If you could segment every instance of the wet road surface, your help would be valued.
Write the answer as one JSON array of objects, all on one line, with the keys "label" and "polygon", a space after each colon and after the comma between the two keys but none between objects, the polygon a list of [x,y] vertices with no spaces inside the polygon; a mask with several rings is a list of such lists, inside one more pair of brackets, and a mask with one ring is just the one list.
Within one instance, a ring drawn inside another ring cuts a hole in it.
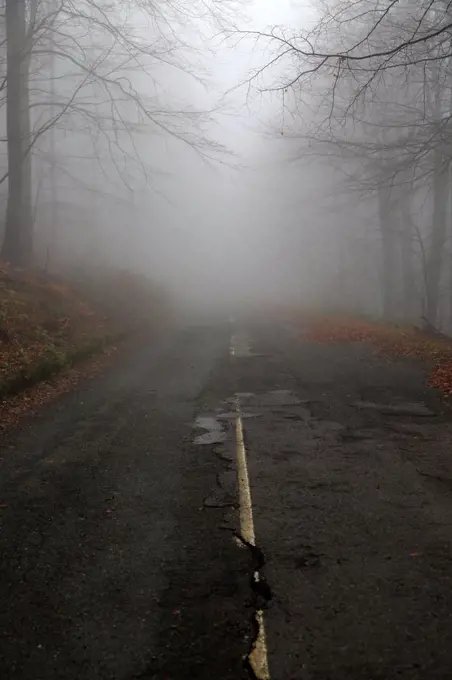
[{"label": "wet road surface", "polygon": [[285,680],[450,678],[452,673],[452,489],[452,422],[436,395],[425,388],[423,368],[409,361],[385,361],[363,346],[324,346],[309,344],[290,328],[256,325],[207,324],[180,329],[130,356],[119,366],[44,409],[39,416],[2,442],[0,461],[0,548],[1,552],[0,677],[10,680],[141,679],[176,680],[190,678],[226,680],[256,676]]}]

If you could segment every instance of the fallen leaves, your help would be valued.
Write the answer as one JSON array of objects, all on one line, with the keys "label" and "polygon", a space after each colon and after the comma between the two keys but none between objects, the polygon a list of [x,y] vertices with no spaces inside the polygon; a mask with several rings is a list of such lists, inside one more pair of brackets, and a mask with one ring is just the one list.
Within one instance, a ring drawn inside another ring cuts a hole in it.
[{"label": "fallen leaves", "polygon": [[[167,314],[168,304],[162,290],[146,277],[120,270],[96,268],[91,272],[84,270],[82,280],[76,277],[71,281],[34,269],[20,269],[0,262],[0,429],[10,422],[15,422],[27,411],[32,411],[54,391],[55,385],[50,386],[50,378],[63,371],[64,375],[58,382],[58,390],[67,391],[78,378],[78,372],[70,368],[96,354],[102,354],[112,341],[127,337],[142,328],[161,327]],[[38,391],[29,388],[38,383],[43,383]]]},{"label": "fallen leaves", "polygon": [[79,293],[67,283],[38,271],[21,270],[2,263],[0,270],[0,393],[4,396],[34,380],[47,377],[54,369],[58,369],[67,364],[74,349],[106,336],[109,330],[100,314],[93,311],[88,317],[86,311],[88,306],[85,301],[81,301]]},{"label": "fallen leaves", "polygon": [[64,371],[51,381],[45,381],[35,385],[8,399],[0,400],[0,435],[19,424],[25,416],[34,416],[46,404],[74,390],[81,380],[95,377],[100,374],[112,364],[118,352],[118,347],[110,346],[101,354],[86,360],[75,366]]},{"label": "fallen leaves", "polygon": [[433,387],[440,389],[446,395],[452,395],[452,340],[441,337],[436,338],[411,327],[399,327],[369,322],[354,318],[342,317],[331,317],[314,320],[304,338],[316,342],[362,342],[372,344],[381,352],[394,356],[402,356],[417,359],[428,363],[432,366],[429,378],[429,384]]}]

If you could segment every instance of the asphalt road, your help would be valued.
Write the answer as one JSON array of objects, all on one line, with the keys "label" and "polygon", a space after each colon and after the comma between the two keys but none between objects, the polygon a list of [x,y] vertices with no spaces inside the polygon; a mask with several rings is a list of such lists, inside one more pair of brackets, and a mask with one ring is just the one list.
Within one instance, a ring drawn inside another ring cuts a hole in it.
[{"label": "asphalt road", "polygon": [[[216,323],[182,328],[128,356],[102,378],[95,378],[53,404],[3,441],[0,456],[0,677],[10,680],[151,680],[270,678],[277,680],[313,680],[444,679],[452,677],[452,489],[452,421],[436,394],[426,389],[424,368],[408,361],[387,362],[363,346],[313,346],[283,326]],[[240,473],[240,448],[248,477]]]}]

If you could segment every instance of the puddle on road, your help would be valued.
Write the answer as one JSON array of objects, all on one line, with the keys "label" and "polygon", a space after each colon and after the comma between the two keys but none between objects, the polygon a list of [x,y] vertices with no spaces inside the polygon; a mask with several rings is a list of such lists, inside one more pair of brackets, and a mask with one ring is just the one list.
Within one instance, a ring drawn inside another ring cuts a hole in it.
[{"label": "puddle on road", "polygon": [[251,349],[251,344],[250,340],[248,336],[244,334],[238,334],[232,336],[231,340],[230,351],[231,356],[238,358],[259,357],[263,355],[253,352]]},{"label": "puddle on road", "polygon": [[[217,415],[218,420],[235,420],[237,417],[237,411],[228,411],[226,412],[222,412]],[[241,412],[242,419],[258,417],[262,415],[261,413]]]},{"label": "puddle on road", "polygon": [[[217,410],[216,416],[199,416],[194,423],[194,429],[206,430],[194,438],[194,445],[205,445],[222,444],[228,439],[222,423],[234,421],[237,417],[236,403],[240,404],[240,415],[242,419],[261,417],[263,414],[258,409],[262,407],[283,407],[300,405],[304,403],[289,390],[276,390],[260,394],[249,392],[241,392],[226,401],[235,408],[228,410]],[[287,415],[294,419],[305,420],[310,416],[308,409],[301,408],[299,413]],[[257,410],[247,410],[253,408]]]},{"label": "puddle on road", "polygon": [[198,429],[203,429],[207,431],[204,434],[196,436],[193,442],[198,445],[205,445],[218,444],[224,442],[226,439],[226,433],[224,432],[221,424],[216,417],[209,416],[201,416],[196,419],[194,427]]},{"label": "puddle on road", "polygon": [[241,405],[241,406],[272,407],[276,407],[300,405],[302,402],[291,390],[274,390],[264,393],[258,394],[245,392],[237,393],[237,397]]}]

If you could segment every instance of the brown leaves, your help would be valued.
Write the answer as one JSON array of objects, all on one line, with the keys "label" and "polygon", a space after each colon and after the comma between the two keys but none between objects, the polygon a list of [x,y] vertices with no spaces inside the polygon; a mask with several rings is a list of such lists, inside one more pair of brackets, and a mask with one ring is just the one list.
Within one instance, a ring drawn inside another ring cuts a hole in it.
[{"label": "brown leaves", "polygon": [[441,389],[446,395],[452,395],[452,358],[439,361],[430,374],[430,382],[431,386]]},{"label": "brown leaves", "polygon": [[73,348],[97,338],[104,338],[109,331],[101,314],[92,310],[86,301],[80,299],[80,293],[61,279],[36,270],[24,270],[13,268],[6,264],[0,264],[0,395],[9,392],[9,385],[28,380],[36,371],[38,367],[45,364],[44,374],[50,372],[51,364],[60,367],[65,364]]},{"label": "brown leaves", "polygon": [[[71,282],[35,269],[22,270],[0,262],[0,431],[19,422],[23,415],[32,413],[44,403],[71,389],[80,378],[93,375],[104,366],[107,355],[112,356],[116,350],[111,346],[105,353],[105,343],[113,338],[119,339],[146,325],[157,328],[162,324],[168,311],[168,303],[164,293],[146,277],[115,270],[103,270],[98,267],[93,271],[84,273],[84,280]],[[97,358],[82,361],[95,353]],[[37,387],[25,387],[41,381]],[[61,370],[58,378],[49,379]],[[69,368],[76,363],[77,368]]]},{"label": "brown leaves", "polygon": [[105,370],[113,362],[119,348],[111,346],[101,355],[89,359],[72,368],[66,370],[50,382],[43,382],[27,389],[13,397],[0,401],[0,435],[19,424],[25,416],[34,415],[44,405],[73,390],[81,380],[94,377]]},{"label": "brown leaves", "polygon": [[365,342],[373,345],[380,351],[389,355],[409,357],[433,364],[430,374],[429,385],[440,389],[447,395],[452,395],[452,341],[442,337],[434,338],[411,327],[399,327],[368,322],[357,319],[344,317],[332,317],[323,319],[314,320],[309,331],[306,335],[306,339],[317,342]]}]

